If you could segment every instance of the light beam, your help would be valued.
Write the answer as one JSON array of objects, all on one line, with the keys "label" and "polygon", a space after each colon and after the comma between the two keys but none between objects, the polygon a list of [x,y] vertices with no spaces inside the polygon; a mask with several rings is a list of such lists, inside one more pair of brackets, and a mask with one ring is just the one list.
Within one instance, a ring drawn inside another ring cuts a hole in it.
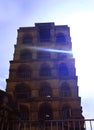
[{"label": "light beam", "polygon": [[30,49],[34,50],[45,51],[52,52],[63,53],[67,53],[72,54],[72,51],[70,50],[66,50],[54,49],[45,48],[39,47],[33,47]]}]

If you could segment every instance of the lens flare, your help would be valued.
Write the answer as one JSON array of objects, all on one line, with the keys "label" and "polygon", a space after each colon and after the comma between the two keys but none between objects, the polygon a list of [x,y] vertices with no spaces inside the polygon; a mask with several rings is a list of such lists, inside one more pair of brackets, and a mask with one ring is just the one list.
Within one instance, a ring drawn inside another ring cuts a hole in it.
[{"label": "lens flare", "polygon": [[38,47],[33,47],[30,49],[34,50],[45,51],[52,52],[63,53],[67,53],[72,54],[72,51],[70,50],[65,50],[53,49],[46,48]]}]

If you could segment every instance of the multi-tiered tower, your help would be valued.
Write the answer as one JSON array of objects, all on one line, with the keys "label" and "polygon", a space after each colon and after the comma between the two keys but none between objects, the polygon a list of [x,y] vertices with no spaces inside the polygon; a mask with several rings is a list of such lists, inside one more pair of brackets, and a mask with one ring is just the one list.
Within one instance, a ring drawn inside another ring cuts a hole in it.
[{"label": "multi-tiered tower", "polygon": [[77,78],[76,74],[75,65],[75,59],[73,58],[72,51],[72,46],[69,27],[66,25],[60,25],[58,26],[53,23],[36,23],[34,27],[22,27],[18,29],[17,43],[15,46],[14,57],[12,61],[10,61],[10,64],[9,77],[7,80],[7,86],[6,91],[12,95],[13,99],[17,101],[21,119],[24,120],[47,120],[52,119],[50,120],[72,119],[83,119],[82,112],[81,103],[81,99],[78,94]]}]

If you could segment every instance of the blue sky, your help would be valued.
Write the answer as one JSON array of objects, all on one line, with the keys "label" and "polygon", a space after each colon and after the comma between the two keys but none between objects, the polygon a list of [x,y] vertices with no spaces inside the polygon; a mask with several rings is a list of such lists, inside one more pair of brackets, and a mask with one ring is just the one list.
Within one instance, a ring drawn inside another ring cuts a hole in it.
[{"label": "blue sky", "polygon": [[75,59],[76,69],[76,73],[78,76],[79,95],[80,95],[82,100],[83,114],[86,118],[94,118],[93,112],[94,108],[94,75],[93,77],[94,71],[94,57],[93,59],[94,53],[94,40],[93,36],[94,32],[94,0],[0,0],[0,43],[0,61],[1,59],[0,66],[0,89],[1,89],[5,90],[6,84],[6,78],[8,78],[9,70],[9,61],[13,59],[14,47],[16,43],[17,34],[17,30],[19,27],[28,26],[34,26],[34,23],[43,22],[53,22],[57,25],[61,24],[62,25],[67,25],[70,27],[71,39],[72,39],[73,51]]}]

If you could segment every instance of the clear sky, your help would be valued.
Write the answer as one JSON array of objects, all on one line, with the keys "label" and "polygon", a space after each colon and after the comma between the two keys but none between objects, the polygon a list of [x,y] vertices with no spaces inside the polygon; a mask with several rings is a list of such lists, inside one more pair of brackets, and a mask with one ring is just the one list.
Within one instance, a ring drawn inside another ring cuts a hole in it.
[{"label": "clear sky", "polygon": [[34,26],[34,23],[43,22],[54,22],[56,26],[57,25],[68,25],[70,28],[70,30],[72,41],[74,58],[76,59],[75,61],[76,69],[76,73],[78,77],[79,95],[80,97],[81,95],[81,104],[83,108],[83,115],[87,118],[94,118],[94,57],[94,35],[94,0],[0,0],[0,62],[0,89],[5,90],[6,86],[6,78],[8,78],[9,72],[9,61],[13,59],[14,47],[16,43],[17,34],[17,30],[19,27],[28,26]]}]

